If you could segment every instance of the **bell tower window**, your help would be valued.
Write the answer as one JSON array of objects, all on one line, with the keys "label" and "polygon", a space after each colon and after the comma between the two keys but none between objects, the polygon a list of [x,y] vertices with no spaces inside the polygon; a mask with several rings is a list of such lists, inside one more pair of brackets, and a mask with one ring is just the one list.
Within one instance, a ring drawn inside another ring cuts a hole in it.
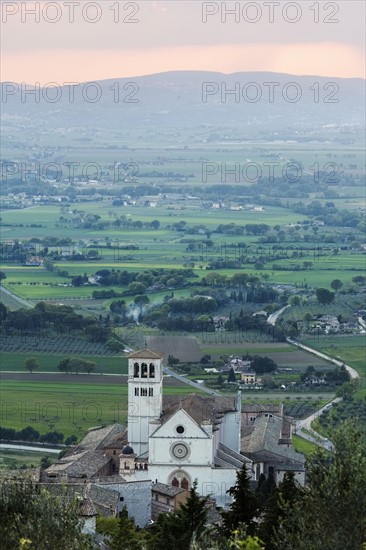
[{"label": "bell tower window", "polygon": [[149,368],[149,378],[155,378],[155,365],[152,363],[150,363]]},{"label": "bell tower window", "polygon": [[141,378],[147,378],[148,374],[148,368],[147,363],[142,363],[141,368]]},{"label": "bell tower window", "polygon": [[139,363],[135,362],[137,363],[134,363],[134,378],[138,378],[139,376]]}]

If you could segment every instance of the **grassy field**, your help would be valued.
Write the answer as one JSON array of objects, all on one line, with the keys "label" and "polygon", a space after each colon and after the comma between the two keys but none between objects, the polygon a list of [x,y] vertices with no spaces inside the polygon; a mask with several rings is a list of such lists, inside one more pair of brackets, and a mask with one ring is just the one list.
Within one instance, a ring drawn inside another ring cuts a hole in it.
[{"label": "grassy field", "polygon": [[[0,371],[18,371],[27,372],[24,365],[27,358],[32,357],[36,358],[38,361],[40,366],[36,372],[58,372],[57,366],[60,361],[69,356],[65,355],[31,352],[27,353],[7,352],[1,352],[0,361]],[[83,355],[82,358],[88,361],[96,362],[97,366],[96,372],[99,372],[115,374],[127,374],[128,370],[128,366],[127,357],[117,356],[109,356]]]},{"label": "grassy field", "polygon": [[288,344],[284,343],[256,343],[244,342],[236,345],[231,343],[226,345],[220,344],[207,346],[207,344],[201,347],[202,354],[208,354],[217,359],[223,355],[227,356],[232,355],[256,355],[267,356],[273,360],[281,367],[291,367],[294,371],[299,372],[306,369],[308,365],[312,365],[327,368],[330,364],[323,359],[317,357]]},{"label": "grassy field", "polygon": [[306,440],[303,438],[297,435],[293,435],[292,438],[292,444],[296,451],[303,454],[307,457],[311,455],[319,448],[316,444]]},{"label": "grassy field", "polygon": [[46,456],[52,464],[57,461],[57,454],[52,454],[45,452],[36,452],[21,450],[16,450],[0,449],[0,468],[10,469],[21,468],[35,468],[40,466],[41,459]]},{"label": "grassy field", "polygon": [[306,314],[309,313],[314,316],[317,315],[332,315],[336,316],[341,315],[345,318],[353,318],[355,309],[365,307],[365,295],[352,296],[339,294],[331,304],[320,304],[314,300],[309,300],[306,305],[292,306],[284,311],[280,318],[285,320],[294,321],[299,321],[303,320]]},{"label": "grassy field", "polygon": [[319,339],[308,339],[302,342],[335,358],[340,358],[357,370],[361,379],[361,388],[357,393],[357,397],[362,398],[366,395],[366,335],[361,335],[357,336],[342,336],[322,337]]},{"label": "grassy field", "polygon": [[[110,424],[115,422],[126,423],[128,406],[127,401],[128,390],[127,383],[93,384],[70,382],[63,383],[57,382],[30,382],[7,380],[2,380],[0,390],[0,394],[2,405],[1,409],[0,426],[14,428],[19,430],[29,425],[41,433],[57,430],[67,436],[75,434],[80,439],[90,427],[103,424]],[[192,388],[186,385],[164,386],[164,395],[176,395],[192,393]]]}]

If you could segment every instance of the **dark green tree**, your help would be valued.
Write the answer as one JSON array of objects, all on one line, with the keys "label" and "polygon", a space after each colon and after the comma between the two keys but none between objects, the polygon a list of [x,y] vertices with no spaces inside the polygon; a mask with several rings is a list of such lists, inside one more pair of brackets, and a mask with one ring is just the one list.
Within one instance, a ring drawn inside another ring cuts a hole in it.
[{"label": "dark green tree", "polygon": [[111,550],[142,550],[142,538],[135,525],[134,520],[129,518],[126,507],[124,507],[121,513],[118,521],[118,525],[108,533],[108,531],[104,533],[112,535],[108,539],[108,545]]},{"label": "dark green tree", "polygon": [[151,538],[147,547],[152,550],[160,550],[163,546],[167,549],[182,550],[189,550],[193,536],[199,537],[203,530],[207,519],[208,512],[206,505],[208,497],[201,497],[197,491],[197,480],[190,489],[190,493],[185,503],[179,506],[179,508],[173,512],[168,514],[161,514],[151,534]]},{"label": "dark green tree", "polygon": [[24,428],[20,431],[19,431],[17,436],[19,440],[24,441],[29,441],[31,442],[38,441],[40,436],[40,433],[32,427],[28,426],[28,427]]},{"label": "dark green tree", "polygon": [[2,324],[6,319],[8,314],[8,310],[5,305],[1,302],[0,303],[0,324]]},{"label": "dark green tree", "polygon": [[40,464],[41,469],[45,469],[49,467],[52,463],[50,460],[51,459],[47,456],[43,456],[41,459]]},{"label": "dark green tree", "polygon": [[274,372],[277,368],[277,364],[271,359],[265,356],[265,357],[258,356],[254,356],[252,361],[251,363],[251,367],[256,373],[257,374],[262,374]]},{"label": "dark green tree", "polygon": [[284,508],[284,516],[275,534],[273,548],[277,550],[307,550],[311,549],[332,550],[362,550],[366,541],[366,456],[364,434],[354,428],[354,421],[346,421],[331,435],[334,446],[334,455],[328,456],[321,450],[317,451],[312,457],[307,466],[307,473],[308,485],[303,497],[299,502],[291,504]]},{"label": "dark green tree", "polygon": [[333,290],[337,291],[341,289],[343,285],[343,282],[339,279],[335,279],[331,281],[330,285]]},{"label": "dark green tree", "polygon": [[81,532],[81,524],[78,513],[78,502],[72,498],[66,489],[59,488],[57,492],[51,492],[38,486],[28,478],[11,479],[3,476],[2,481],[2,489],[0,493],[0,520],[1,546],[2,550],[14,550],[19,548],[21,539],[29,541],[25,547],[30,549],[45,550],[85,550],[93,549],[90,539]]},{"label": "dark green tree", "polygon": [[265,542],[266,550],[273,550],[273,538],[284,516],[287,509],[300,501],[303,495],[304,491],[295,479],[295,474],[292,472],[287,472],[284,477],[282,482],[279,483],[278,487],[273,487],[271,492],[266,501],[263,513],[263,516],[259,526],[259,537]]},{"label": "dark green tree", "polygon": [[243,467],[236,473],[237,479],[235,486],[231,487],[228,492],[233,499],[230,509],[226,512],[222,512],[223,522],[223,527],[226,534],[229,535],[242,524],[247,530],[248,534],[254,534],[255,530],[255,524],[254,519],[258,513],[259,509],[259,505],[257,497],[250,487],[250,477],[244,464]]},{"label": "dark green tree", "polygon": [[227,380],[229,382],[237,382],[236,376],[234,371],[233,368],[231,368],[228,375]]},{"label": "dark green tree", "polygon": [[27,358],[25,362],[25,368],[31,373],[33,373],[33,371],[39,368],[39,363],[37,359],[33,357],[29,357],[31,358]]},{"label": "dark green tree", "polygon": [[329,304],[334,301],[335,295],[335,294],[327,289],[323,288],[317,288],[316,293],[317,299],[320,304],[325,304],[323,305]]},{"label": "dark green tree", "polygon": [[[267,479],[262,473],[258,481],[258,485],[256,491],[257,496],[261,507],[265,505],[266,502],[272,493],[276,489],[276,485],[274,477],[274,473],[270,472]],[[263,480],[262,475],[264,478]]]},{"label": "dark green tree", "polygon": [[58,370],[61,372],[66,372],[67,374],[71,371],[71,367],[70,358],[66,358],[62,360],[61,360],[57,366]]},{"label": "dark green tree", "polygon": [[72,436],[68,436],[65,441],[65,445],[69,446],[74,445],[75,445],[77,441],[77,437],[74,435],[70,435]]}]

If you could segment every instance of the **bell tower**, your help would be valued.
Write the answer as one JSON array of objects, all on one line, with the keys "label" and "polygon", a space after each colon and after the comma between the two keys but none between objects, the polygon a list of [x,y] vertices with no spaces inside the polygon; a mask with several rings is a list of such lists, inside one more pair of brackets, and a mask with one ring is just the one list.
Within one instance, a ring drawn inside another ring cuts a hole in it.
[{"label": "bell tower", "polygon": [[144,349],[130,354],[128,358],[128,438],[129,444],[134,450],[138,457],[148,451],[149,422],[160,418],[162,411],[163,356],[163,354]]}]

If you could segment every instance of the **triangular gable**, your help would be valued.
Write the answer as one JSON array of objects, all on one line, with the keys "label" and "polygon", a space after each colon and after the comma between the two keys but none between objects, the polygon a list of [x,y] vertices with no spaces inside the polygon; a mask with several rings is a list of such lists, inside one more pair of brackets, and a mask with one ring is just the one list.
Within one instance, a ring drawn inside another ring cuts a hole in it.
[{"label": "triangular gable", "polygon": [[[150,437],[155,438],[172,438],[177,439],[208,438],[210,437],[192,417],[184,409],[180,408],[173,413],[166,421],[153,432]],[[183,426],[185,429],[184,433],[178,433],[176,429],[179,426]]]}]

